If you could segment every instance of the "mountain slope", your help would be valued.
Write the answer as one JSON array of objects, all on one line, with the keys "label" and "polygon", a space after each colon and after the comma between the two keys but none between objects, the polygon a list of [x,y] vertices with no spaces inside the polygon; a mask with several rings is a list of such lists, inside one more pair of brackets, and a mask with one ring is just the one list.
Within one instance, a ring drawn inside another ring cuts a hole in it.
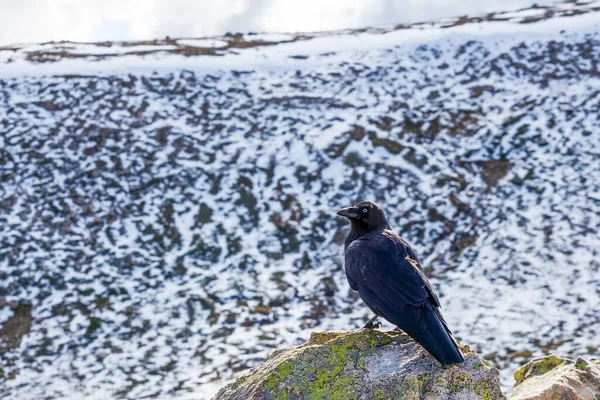
[{"label": "mountain slope", "polygon": [[[359,328],[369,312],[346,285],[341,262],[342,242],[347,227],[333,212],[360,199],[373,199],[385,208],[393,227],[415,247],[440,294],[445,316],[457,337],[471,345],[507,372],[533,355],[551,351],[567,355],[596,354],[600,303],[599,261],[600,190],[599,183],[600,47],[599,2],[559,4],[555,9],[529,9],[495,18],[466,18],[434,24],[306,35],[291,42],[223,49],[221,56],[171,54],[167,51],[100,57],[31,58],[29,47],[0,50],[0,200],[0,306],[1,398],[120,398],[209,396],[215,385],[264,359],[272,348],[305,340],[312,330]],[[90,52],[74,43],[69,51],[49,43],[57,52]]]}]

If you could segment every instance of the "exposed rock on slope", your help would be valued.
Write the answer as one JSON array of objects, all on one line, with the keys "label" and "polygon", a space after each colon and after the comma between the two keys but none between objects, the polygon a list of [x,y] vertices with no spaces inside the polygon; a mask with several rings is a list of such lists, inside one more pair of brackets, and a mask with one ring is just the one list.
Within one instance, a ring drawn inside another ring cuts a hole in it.
[{"label": "exposed rock on slope", "polygon": [[213,400],[280,399],[416,399],[483,399],[488,400],[503,399],[499,384],[498,371],[466,346],[462,346],[466,361],[459,365],[443,367],[422,348],[406,335],[397,331],[370,331],[362,330],[351,332],[324,332],[314,333],[309,341],[299,346],[275,351],[266,362],[219,391]]},{"label": "exposed rock on slope", "polygon": [[516,386],[508,395],[508,400],[596,400],[600,398],[600,360],[587,361],[580,357],[574,361],[569,359],[561,358],[552,355],[532,360],[515,372]]}]

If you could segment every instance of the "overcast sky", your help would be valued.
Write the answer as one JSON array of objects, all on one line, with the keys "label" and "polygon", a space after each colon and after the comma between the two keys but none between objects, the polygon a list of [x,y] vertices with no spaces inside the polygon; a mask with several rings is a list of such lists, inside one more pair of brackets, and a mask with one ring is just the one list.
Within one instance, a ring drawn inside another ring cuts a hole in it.
[{"label": "overcast sky", "polygon": [[[530,6],[534,1],[520,0],[0,0],[0,45],[28,42],[41,42],[53,40],[91,41],[152,39],[168,35],[172,37],[197,37],[223,34],[227,32],[280,32],[325,30],[369,26],[390,23],[425,21],[437,18],[502,10],[509,10]],[[550,1],[540,0],[536,4],[550,4]]]}]

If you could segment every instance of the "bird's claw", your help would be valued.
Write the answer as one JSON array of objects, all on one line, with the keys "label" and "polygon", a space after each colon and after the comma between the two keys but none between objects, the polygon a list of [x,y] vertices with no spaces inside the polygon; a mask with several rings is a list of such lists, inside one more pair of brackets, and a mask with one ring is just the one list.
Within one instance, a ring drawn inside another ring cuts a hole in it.
[{"label": "bird's claw", "polygon": [[364,325],[362,329],[377,329],[381,327],[382,325],[382,323],[378,321],[376,322],[370,322]]},{"label": "bird's claw", "polygon": [[377,315],[375,315],[364,325],[362,329],[376,329],[380,327],[381,325],[381,323],[377,321],[377,320],[379,316]]}]

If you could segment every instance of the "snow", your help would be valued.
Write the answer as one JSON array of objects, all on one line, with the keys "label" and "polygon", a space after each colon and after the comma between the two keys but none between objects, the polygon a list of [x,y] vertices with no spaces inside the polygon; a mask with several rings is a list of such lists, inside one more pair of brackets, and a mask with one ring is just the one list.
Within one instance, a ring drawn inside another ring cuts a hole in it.
[{"label": "snow", "polygon": [[245,35],[245,39],[251,41],[279,42],[290,41],[295,38],[295,34],[283,33],[257,33]]},{"label": "snow", "polygon": [[177,44],[185,46],[198,47],[216,48],[221,47],[225,47],[229,44],[227,41],[216,39],[177,39]]},{"label": "snow", "polygon": [[[147,52],[173,50],[177,47],[173,45],[147,45],[125,46],[114,44],[110,46],[86,45],[78,45],[69,50],[74,54],[87,54],[94,55],[117,54],[128,54],[136,52]],[[32,51],[27,49],[24,51]]]},{"label": "snow", "polygon": [[[24,76],[113,73],[125,70],[147,73],[152,71],[163,72],[170,70],[186,69],[201,73],[207,73],[223,70],[253,70],[258,68],[277,71],[281,69],[314,68],[318,66],[338,63],[351,57],[364,57],[365,52],[388,49],[398,46],[418,46],[426,43],[434,45],[442,41],[488,40],[493,41],[507,39],[512,43],[515,39],[560,37],[563,30],[580,33],[597,31],[600,23],[595,12],[575,16],[550,18],[536,23],[520,24],[522,14],[530,17],[535,10],[516,13],[512,16],[515,21],[500,21],[485,23],[470,23],[442,29],[443,24],[434,24],[390,31],[385,33],[349,33],[315,34],[312,38],[261,48],[238,49],[224,53],[219,57],[208,56],[197,58],[170,54],[143,58],[135,55],[101,60],[65,59],[58,63],[31,64],[22,57],[30,51],[49,50],[49,45],[26,47],[18,51],[0,51],[0,65],[5,64],[0,71],[0,78]],[[213,47],[226,42],[216,39],[178,40],[180,44],[201,47]],[[260,34],[247,36],[253,40],[279,39],[288,40],[288,36],[266,36]],[[70,51],[77,53],[86,53],[90,46],[78,45]],[[591,9],[600,4],[600,0],[585,4],[585,9]],[[98,47],[95,54],[101,54],[106,49]],[[153,46],[135,46],[141,48],[153,49]],[[163,46],[162,50],[172,49],[172,46]],[[309,59],[290,58],[299,55]],[[127,53],[128,47],[118,50]],[[537,10],[541,16],[546,10]]]}]

